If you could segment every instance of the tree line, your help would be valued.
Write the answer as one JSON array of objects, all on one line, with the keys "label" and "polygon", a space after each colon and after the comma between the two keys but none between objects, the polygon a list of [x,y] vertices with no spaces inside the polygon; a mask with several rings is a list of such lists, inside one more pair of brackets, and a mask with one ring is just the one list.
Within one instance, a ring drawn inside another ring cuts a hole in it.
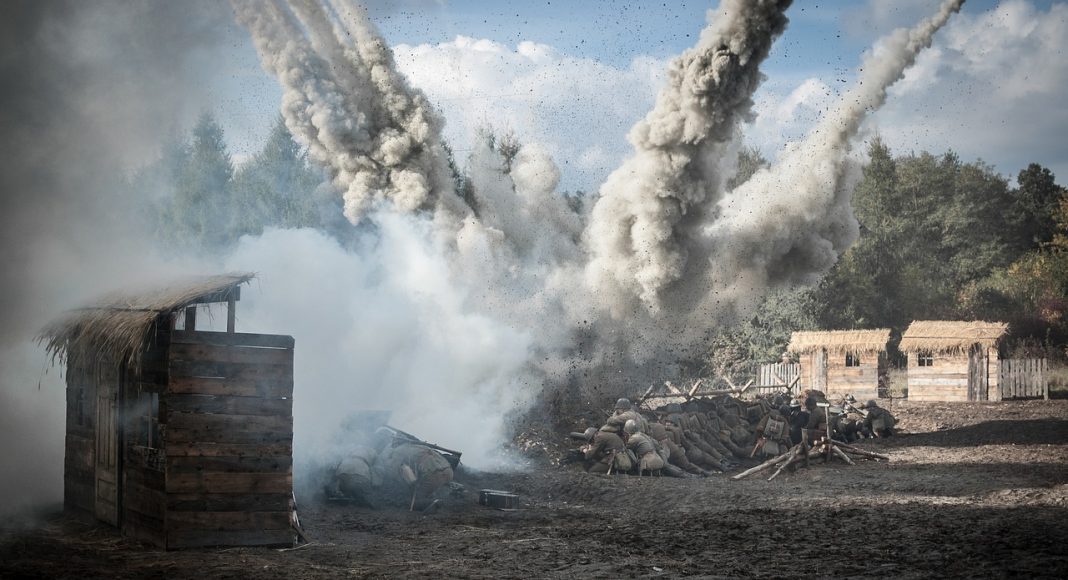
[{"label": "tree line", "polygon": [[[852,198],[861,236],[817,286],[772,292],[750,318],[729,328],[711,330],[706,358],[695,362],[719,373],[738,365],[778,360],[794,330],[891,328],[896,339],[913,319],[994,320],[1009,322],[1014,343],[1032,355],[1064,357],[1068,332],[1068,194],[1049,169],[1033,163],[1018,173],[1015,186],[983,161],[963,162],[954,152],[894,154],[882,140],[874,138],[867,148],[868,164]],[[259,152],[236,167],[219,124],[211,113],[203,113],[190,132],[169,138],[158,160],[131,175],[127,184],[162,245],[183,253],[221,252],[233,246],[242,235],[258,235],[268,227],[320,229],[346,243],[354,240],[357,230],[343,218],[340,197],[328,186],[325,172],[310,162],[279,116]],[[767,163],[758,150],[747,148],[740,152],[738,174],[729,185],[738,185]],[[482,136],[494,151],[514,156],[520,145],[513,135],[498,136],[488,129]],[[469,179],[449,155],[459,194],[471,196]],[[583,212],[584,194],[565,194],[576,212]]]},{"label": "tree line", "polygon": [[[861,235],[816,287],[773,292],[750,319],[712,336],[706,366],[721,373],[750,362],[777,362],[794,330],[819,330],[891,328],[891,354],[899,356],[895,346],[910,321],[927,319],[1004,321],[1010,323],[1009,355],[1065,358],[1068,331],[1068,193],[1050,170],[1033,162],[1018,173],[1015,186],[984,161],[964,162],[951,150],[938,155],[926,151],[895,155],[880,138],[873,139],[867,148],[868,162],[852,200]],[[741,152],[741,181],[766,162],[757,151],[750,149]]]}]

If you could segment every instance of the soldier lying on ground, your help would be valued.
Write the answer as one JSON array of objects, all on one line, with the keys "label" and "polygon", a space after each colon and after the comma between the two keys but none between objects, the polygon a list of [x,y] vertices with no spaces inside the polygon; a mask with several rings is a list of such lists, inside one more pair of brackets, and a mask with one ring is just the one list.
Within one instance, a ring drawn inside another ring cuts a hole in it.
[{"label": "soldier lying on ground", "polygon": [[864,420],[863,429],[865,436],[872,437],[888,437],[895,434],[894,427],[896,426],[897,420],[889,411],[878,406],[877,402],[874,399],[867,402],[866,407],[867,415]]}]

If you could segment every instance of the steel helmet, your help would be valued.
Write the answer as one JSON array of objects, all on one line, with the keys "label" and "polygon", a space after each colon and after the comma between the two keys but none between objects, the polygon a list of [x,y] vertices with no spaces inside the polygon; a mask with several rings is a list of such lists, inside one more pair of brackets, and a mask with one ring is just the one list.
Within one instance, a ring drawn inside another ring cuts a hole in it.
[{"label": "steel helmet", "polygon": [[640,432],[640,426],[638,422],[632,419],[626,421],[624,428],[625,431],[630,434],[634,434]]},{"label": "steel helmet", "polygon": [[599,430],[595,427],[589,427],[584,431],[583,436],[587,441],[591,441],[597,432]]},{"label": "steel helmet", "polygon": [[626,398],[619,398],[615,404],[614,409],[617,410],[622,410],[624,411],[632,409],[632,404],[630,400]]},{"label": "steel helmet", "polygon": [[878,406],[876,400],[874,399],[870,399],[872,400],[868,400],[866,404],[866,408],[874,408]]}]

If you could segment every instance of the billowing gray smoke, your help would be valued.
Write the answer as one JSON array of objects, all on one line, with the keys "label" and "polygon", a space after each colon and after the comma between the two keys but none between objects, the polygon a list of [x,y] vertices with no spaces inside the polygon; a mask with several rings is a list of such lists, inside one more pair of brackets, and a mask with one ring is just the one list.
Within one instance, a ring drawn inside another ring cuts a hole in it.
[{"label": "billowing gray smoke", "polygon": [[704,221],[708,208],[717,201],[726,180],[720,164],[740,122],[751,119],[752,97],[764,76],[758,71],[775,38],[783,32],[788,21],[783,12],[792,4],[789,0],[725,0],[710,17],[711,23],[702,33],[698,44],[671,63],[667,86],[661,90],[655,108],[631,130],[629,138],[636,151],[602,186],[586,237],[591,256],[587,270],[590,287],[608,298],[617,316],[631,309],[635,295],[648,309],[659,310],[663,291],[686,273],[695,227]]},{"label": "billowing gray smoke", "polygon": [[[278,76],[286,91],[282,109],[290,127],[320,161],[332,169],[350,220],[371,219],[404,248],[419,249],[416,271],[434,271],[433,284],[418,279],[410,288],[436,288],[435,317],[418,325],[450,332],[440,321],[465,321],[455,328],[462,334],[474,319],[487,336],[512,336],[503,364],[470,363],[482,379],[462,376],[429,387],[435,396],[419,395],[423,380],[405,377],[385,388],[405,394],[387,399],[415,418],[422,410],[420,401],[463,399],[463,392],[486,392],[489,376],[496,385],[486,403],[469,405],[473,415],[501,417],[531,401],[531,391],[545,384],[619,382],[619,371],[627,372],[633,388],[638,367],[660,373],[704,339],[707,329],[692,320],[717,321],[742,313],[776,285],[815,282],[858,235],[849,200],[858,167],[849,162],[848,151],[865,115],[882,105],[887,92],[961,1],[946,2],[938,14],[914,29],[894,32],[865,61],[861,81],[803,142],[791,145],[774,164],[734,191],[727,191],[743,123],[752,118],[752,97],[763,78],[759,68],[787,24],[788,0],[722,0],[696,45],[674,61],[654,109],[629,132],[635,153],[605,181],[591,215],[572,213],[556,189],[560,173],[544,151],[532,144],[506,153],[486,142],[477,146],[467,162],[468,195],[461,198],[447,174],[440,144],[441,121],[422,95],[397,75],[391,55],[361,9],[346,0],[271,0],[265,4],[233,0],[239,19],[249,27],[265,67]],[[486,429],[502,431],[503,421],[489,421]],[[393,263],[382,255],[372,257],[386,269]],[[449,351],[452,341],[429,345]],[[464,355],[454,355],[450,364],[463,364]],[[495,437],[480,437],[482,450]]]},{"label": "billowing gray smoke", "polygon": [[911,29],[899,29],[879,41],[873,51],[865,56],[860,78],[803,141],[789,145],[773,166],[759,170],[755,175],[720,201],[718,214],[708,227],[709,246],[707,284],[718,297],[736,301],[770,286],[786,284],[812,284],[833,265],[860,233],[849,202],[860,169],[848,157],[852,141],[866,116],[885,103],[888,87],[900,79],[922,49],[929,46],[933,36],[963,4],[963,0],[945,0],[937,13]]},{"label": "billowing gray smoke", "polygon": [[420,91],[413,90],[396,71],[390,52],[371,25],[362,7],[342,0],[327,6],[317,0],[296,0],[292,2],[233,0],[237,20],[249,28],[265,68],[277,76],[284,89],[282,111],[285,122],[296,138],[308,147],[311,157],[332,171],[336,186],[343,191],[345,216],[355,224],[377,203],[388,200],[396,210],[406,211],[433,208],[442,209],[445,217],[462,217],[465,211],[454,194],[441,139],[442,121]]}]

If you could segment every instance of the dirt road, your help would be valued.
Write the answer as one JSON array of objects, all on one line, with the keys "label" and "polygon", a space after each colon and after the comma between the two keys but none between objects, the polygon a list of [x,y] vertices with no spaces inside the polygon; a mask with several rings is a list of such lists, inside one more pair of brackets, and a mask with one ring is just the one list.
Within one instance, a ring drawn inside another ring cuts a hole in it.
[{"label": "dirt road", "polygon": [[[1059,578],[1068,575],[1068,401],[1037,401],[994,404],[894,404],[905,435],[864,445],[892,457],[889,463],[815,465],[769,482],[760,477],[734,482],[723,476],[701,479],[597,477],[557,468],[523,474],[463,476],[469,492],[429,517],[398,510],[306,502],[300,514],[313,543],[295,550],[239,549],[163,552],[124,540],[107,528],[56,516],[31,529],[7,529],[0,538],[0,576],[79,577],[323,578],[360,577],[568,578],[613,576],[814,577],[867,575],[898,578],[1022,576]],[[478,488],[512,489],[524,498],[523,510],[506,513],[477,506]]]}]

